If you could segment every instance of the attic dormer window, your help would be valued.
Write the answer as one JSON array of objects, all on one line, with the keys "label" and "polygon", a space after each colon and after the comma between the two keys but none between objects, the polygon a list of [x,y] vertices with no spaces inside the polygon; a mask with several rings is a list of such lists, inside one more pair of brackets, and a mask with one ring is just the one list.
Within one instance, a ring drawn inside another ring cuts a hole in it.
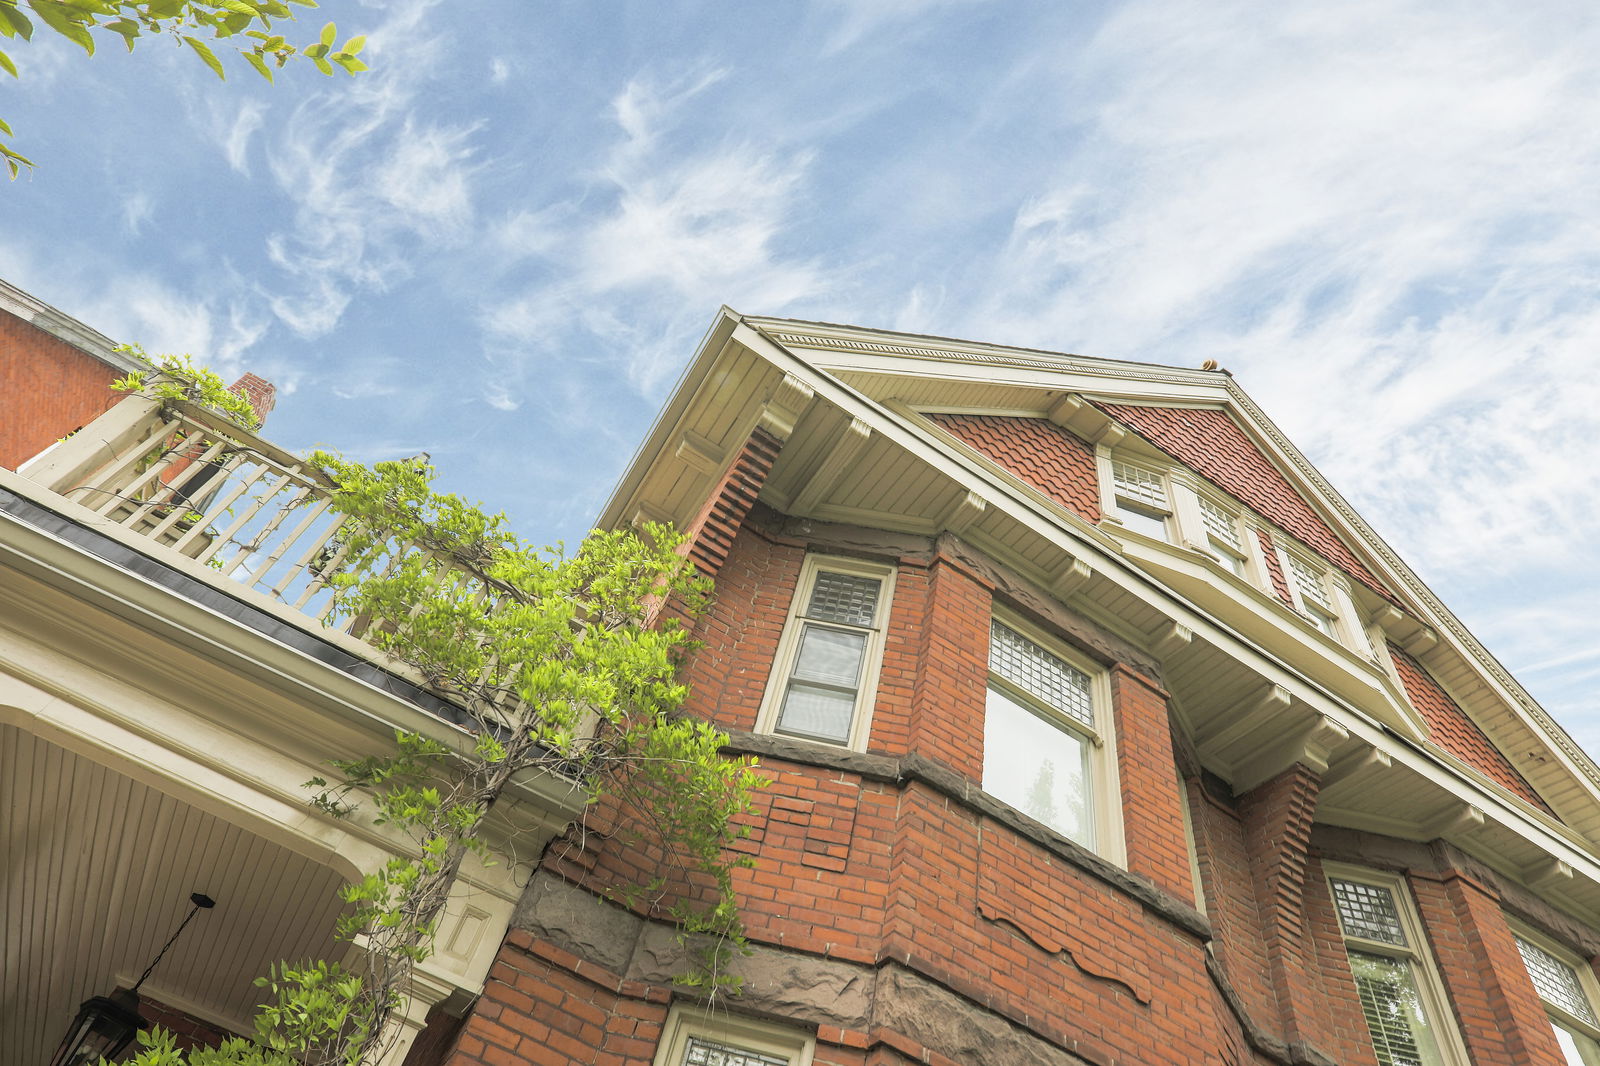
[{"label": "attic dormer window", "polygon": [[1157,539],[1168,540],[1171,503],[1164,477],[1155,471],[1121,460],[1111,461],[1115,518],[1125,527]]},{"label": "attic dormer window", "polygon": [[1206,538],[1205,549],[1240,578],[1248,576],[1248,555],[1241,535],[1239,516],[1205,496],[1197,496]]},{"label": "attic dormer window", "polygon": [[1320,631],[1338,640],[1338,613],[1329,583],[1330,578],[1327,570],[1293,551],[1282,550],[1281,554],[1285,564],[1285,570],[1298,608]]}]

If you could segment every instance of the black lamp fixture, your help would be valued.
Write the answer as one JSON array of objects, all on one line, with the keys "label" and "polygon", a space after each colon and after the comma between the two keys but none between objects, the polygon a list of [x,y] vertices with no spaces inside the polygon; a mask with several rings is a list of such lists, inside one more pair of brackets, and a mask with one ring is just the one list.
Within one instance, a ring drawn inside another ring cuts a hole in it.
[{"label": "black lamp fixture", "polygon": [[193,908],[131,989],[118,989],[109,996],[93,996],[82,1004],[68,1032],[53,1056],[50,1066],[93,1066],[102,1059],[114,1061],[126,1050],[140,1029],[148,1027],[149,1023],[139,1012],[138,990],[199,910],[212,908],[216,903],[210,897],[197,892],[189,895]]}]

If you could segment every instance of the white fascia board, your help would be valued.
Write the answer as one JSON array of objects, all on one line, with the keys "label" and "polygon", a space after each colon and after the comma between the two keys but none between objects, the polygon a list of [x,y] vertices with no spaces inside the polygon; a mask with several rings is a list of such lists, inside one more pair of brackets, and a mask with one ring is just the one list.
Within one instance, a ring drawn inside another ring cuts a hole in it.
[{"label": "white fascia board", "polygon": [[[1195,388],[1216,388],[1228,378],[1224,373],[1084,356],[963,340],[769,317],[747,317],[743,320],[789,349],[802,348],[815,355],[815,365],[904,374],[910,366],[916,373],[947,377],[964,376],[1006,382],[996,371],[1035,370],[1049,376],[1049,381],[1062,381],[1061,375],[1081,375],[1086,381],[1108,382],[1115,391],[1160,394],[1160,386],[1179,387],[1184,395],[1193,396]],[[1049,387],[1077,392],[1077,386],[1057,384]]]},{"label": "white fascia board", "polygon": [[648,471],[660,461],[669,441],[675,439],[677,426],[686,415],[693,401],[718,361],[741,316],[724,305],[718,312],[700,343],[694,357],[684,369],[672,391],[667,405],[661,410],[627,465],[594,524],[595,528],[612,529],[625,524],[628,508]]},{"label": "white fascia board", "polygon": [[1580,837],[1551,820],[1530,814],[1395,734],[1363,712],[1297,673],[1288,665],[1121,559],[1120,555],[1076,533],[1058,517],[934,437],[907,424],[879,404],[814,367],[749,324],[740,323],[731,338],[780,369],[812,385],[818,397],[867,424],[877,434],[915,454],[960,485],[982,484],[984,498],[1003,506],[1008,514],[1068,554],[1085,560],[1098,573],[1165,613],[1169,618],[1222,649],[1272,683],[1281,685],[1308,707],[1345,727],[1354,738],[1388,753],[1396,761],[1424,777],[1435,780],[1455,798],[1473,805],[1600,885],[1600,858]]}]

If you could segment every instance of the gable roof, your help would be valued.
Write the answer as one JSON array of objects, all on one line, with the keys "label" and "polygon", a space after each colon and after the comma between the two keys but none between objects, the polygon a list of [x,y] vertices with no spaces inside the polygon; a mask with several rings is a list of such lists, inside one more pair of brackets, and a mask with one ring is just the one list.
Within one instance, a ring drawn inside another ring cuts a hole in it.
[{"label": "gable roof", "polygon": [[[1225,372],[1174,368],[793,320],[746,317],[724,308],[600,518],[608,526],[646,518],[692,521],[754,428],[767,427],[783,445],[759,491],[762,502],[793,516],[928,536],[952,532],[1044,590],[1159,654],[1204,759],[1238,787],[1248,787],[1282,752],[1262,748],[1262,727],[1288,734],[1304,756],[1330,762],[1318,817],[1426,840],[1446,826],[1467,826],[1464,844],[1515,873],[1522,864],[1551,861],[1584,871],[1583,906],[1600,916],[1600,771],[1488,654]],[[1505,765],[1427,742],[1435,726],[1399,674],[1306,630],[1276,595],[1207,569],[1197,553],[1133,542],[1096,525],[1099,503],[1080,483],[1085,446],[1129,431],[1215,483],[1357,580],[1358,608],[1410,655]],[[1035,448],[1056,456],[1031,468],[1009,458]],[[1076,462],[1077,482],[1060,472]]]}]

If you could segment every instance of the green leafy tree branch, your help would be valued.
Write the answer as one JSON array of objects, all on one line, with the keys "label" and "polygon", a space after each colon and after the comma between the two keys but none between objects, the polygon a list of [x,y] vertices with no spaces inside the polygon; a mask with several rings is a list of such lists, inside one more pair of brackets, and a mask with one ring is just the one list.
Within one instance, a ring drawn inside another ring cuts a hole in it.
[{"label": "green leafy tree branch", "polygon": [[[725,734],[680,712],[687,689],[675,676],[690,636],[664,604],[697,611],[709,589],[682,551],[683,537],[665,526],[634,533],[595,531],[574,551],[534,548],[509,531],[505,518],[433,489],[433,468],[409,460],[364,466],[321,451],[313,455],[344,521],[320,567],[341,616],[365,620],[365,640],[415,669],[426,686],[469,714],[473,728],[451,743],[402,731],[391,751],[335,761],[336,780],[313,779],[316,806],[339,818],[364,813],[410,837],[413,848],[342,891],[347,907],[338,934],[365,947],[352,969],[321,961],[280,964],[258,982],[268,993],[252,1039],[186,1055],[191,1066],[368,1066],[380,1056],[415,966],[429,957],[436,925],[467,856],[491,857],[481,833],[512,778],[530,773],[559,774],[587,793],[588,811],[621,809],[631,824],[654,836],[675,883],[695,890],[668,892],[666,875],[648,884],[607,886],[620,895],[665,894],[694,961],[682,978],[713,995],[738,986],[727,965],[745,946],[733,885],[734,871],[751,860],[729,849],[763,779],[751,761],[724,757]],[[162,363],[163,375],[146,379],[143,389],[179,388],[183,400],[218,398],[191,372]],[[181,1066],[185,1059],[166,1034],[153,1033],[133,1061],[139,1066]]]},{"label": "green leafy tree branch", "polygon": [[[294,59],[306,59],[320,71],[331,76],[336,65],[352,75],[368,69],[359,56],[366,42],[363,36],[350,37],[339,45],[335,23],[328,22],[313,43],[294,44],[282,33],[280,23],[295,21],[294,5],[315,9],[315,0],[55,0],[0,0],[0,35],[8,40],[7,48],[31,42],[39,25],[72,41],[93,56],[97,41],[115,36],[131,52],[142,39],[165,38],[191,51],[220,78],[225,78],[225,68],[213,47],[224,41],[270,83],[275,71]],[[22,167],[33,168],[33,162],[0,139],[0,153],[14,181]],[[0,69],[18,78],[18,69],[8,53],[0,49]],[[8,138],[15,136],[9,124],[0,119],[0,132]]]}]

